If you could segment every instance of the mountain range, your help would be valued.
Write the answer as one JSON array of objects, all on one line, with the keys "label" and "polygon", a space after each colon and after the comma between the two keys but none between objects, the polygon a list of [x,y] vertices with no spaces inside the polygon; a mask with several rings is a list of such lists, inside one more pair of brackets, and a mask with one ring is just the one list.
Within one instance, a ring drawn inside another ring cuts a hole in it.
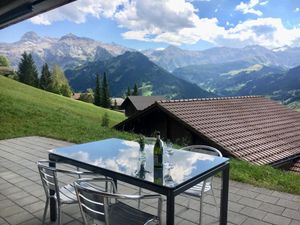
[{"label": "mountain range", "polygon": [[72,34],[68,34],[60,38],[42,37],[33,32],[28,32],[23,35],[19,41],[11,43],[0,43],[0,55],[4,55],[8,57],[13,68],[17,68],[21,55],[25,51],[31,53],[36,64],[39,70],[41,69],[42,65],[46,62],[51,66],[58,64],[64,69],[73,68],[79,65],[85,64],[86,62],[98,60],[105,60],[124,53],[127,51],[131,51],[133,50],[113,43],[109,44],[104,43],[87,38],[76,36]]},{"label": "mountain range", "polygon": [[[11,43],[0,43],[0,55],[4,55],[8,57],[13,67],[16,68],[19,62],[22,53],[25,51],[31,52],[39,69],[45,61],[50,64],[58,64],[65,69],[73,68],[79,65],[98,60],[105,60],[123,54],[127,51],[138,51],[113,43],[108,44],[88,38],[75,36],[74,34],[69,34],[65,35],[60,38],[46,37],[42,37],[33,32],[28,32],[23,35],[19,41]],[[300,65],[300,47],[293,48],[286,46],[271,50],[257,45],[240,48],[216,47],[201,51],[189,50],[185,50],[171,45],[164,49],[150,49],[142,51],[149,59],[161,67],[170,72],[178,68],[191,65],[216,64],[240,61],[244,61],[253,64],[261,64],[269,66],[276,66],[284,68],[291,68]]]},{"label": "mountain range", "polygon": [[104,72],[106,72],[110,87],[110,93],[114,96],[120,96],[124,95],[128,87],[132,88],[135,83],[137,83],[139,87],[139,92],[144,95],[163,95],[169,98],[185,98],[208,97],[212,97],[216,95],[203,90],[197,85],[176,77],[172,74],[150,61],[146,56],[139,52],[127,52],[123,54],[105,61],[100,61],[90,62],[85,65],[72,70],[66,70],[65,74],[74,90],[79,91],[84,91],[88,88],[95,86],[96,75],[102,76]]},{"label": "mountain range", "polygon": [[230,63],[216,64],[193,65],[179,68],[173,71],[173,74],[178,77],[193,83],[196,83],[205,90],[210,91],[220,96],[232,96],[255,95],[264,95],[287,104],[296,101],[300,101],[300,66],[287,70],[280,67],[272,66],[267,66],[260,64],[252,64],[248,62],[240,61]]},{"label": "mountain range", "polygon": [[[21,55],[24,51],[31,52],[39,70],[46,61],[50,66],[57,64],[63,68],[74,91],[84,91],[88,88],[92,88],[97,74],[107,73],[110,84],[112,95],[117,96],[123,95],[127,88],[137,83],[143,95],[163,95],[173,98],[186,98],[220,96],[251,95],[262,94],[284,102],[294,101],[299,95],[300,84],[299,80],[300,48],[293,48],[286,46],[275,49],[268,49],[261,46],[249,46],[242,48],[236,48],[218,47],[200,51],[185,50],[175,46],[169,46],[164,49],[151,49],[139,51],[113,43],[108,44],[88,38],[68,34],[60,38],[42,37],[33,32],[29,32],[24,34],[19,41],[12,43],[0,43],[0,54],[8,57],[13,68],[17,68]],[[281,87],[284,82],[286,87]]]}]

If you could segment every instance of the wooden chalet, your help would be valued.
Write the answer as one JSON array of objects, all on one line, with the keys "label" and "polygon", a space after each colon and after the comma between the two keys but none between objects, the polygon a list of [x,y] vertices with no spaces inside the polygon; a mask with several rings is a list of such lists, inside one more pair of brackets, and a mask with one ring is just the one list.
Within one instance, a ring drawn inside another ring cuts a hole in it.
[{"label": "wooden chalet", "polygon": [[157,101],[164,100],[166,99],[162,96],[128,96],[124,101],[121,106],[120,108],[125,110],[125,115],[129,117],[135,114],[136,113],[141,111],[148,107]]},{"label": "wooden chalet", "polygon": [[196,144],[204,144],[213,146],[221,150],[224,155],[238,158],[259,165],[269,164],[275,166],[285,166],[289,167],[295,171],[300,171],[300,113],[267,98],[254,96],[249,96],[245,97],[232,97],[200,99],[180,100],[166,100],[156,102],[147,108],[115,126],[119,130],[131,131],[149,136],[156,130],[160,131],[163,138],[172,140],[173,142],[184,141],[185,145]]}]

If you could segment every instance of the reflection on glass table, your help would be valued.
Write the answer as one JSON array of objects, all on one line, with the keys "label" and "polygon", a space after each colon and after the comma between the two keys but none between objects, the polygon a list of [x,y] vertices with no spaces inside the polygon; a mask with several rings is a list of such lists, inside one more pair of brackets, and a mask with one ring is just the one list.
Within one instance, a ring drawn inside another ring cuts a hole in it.
[{"label": "reflection on glass table", "polygon": [[[54,149],[49,152],[49,159],[58,162],[65,162],[112,178],[116,181],[119,180],[166,196],[166,225],[174,225],[174,220],[175,208],[174,210],[175,197],[197,184],[221,171],[222,173],[221,204],[220,209],[220,225],[227,225],[228,194],[229,178],[229,160],[223,157],[219,157],[198,153],[181,150],[174,150],[171,159],[174,167],[163,167],[161,171],[154,171],[153,160],[153,145],[145,143],[144,151],[144,155],[140,155],[140,146],[138,142],[124,140],[112,138],[104,140]],[[55,221],[55,213],[56,209],[55,204],[50,204],[51,220]]]},{"label": "reflection on glass table", "polygon": [[[146,181],[154,182],[153,150],[153,145],[149,144],[145,144],[144,150],[141,156],[140,147],[137,142],[111,138],[101,141],[101,148],[98,144],[98,142],[91,142],[86,144],[76,145],[60,148],[53,150],[53,153],[63,155],[79,161],[85,162],[109,170],[132,176],[137,174],[137,173],[141,168],[141,162],[144,164],[141,169],[146,171],[139,179],[148,180]],[[188,180],[194,176],[205,171],[216,163],[222,162],[222,158],[199,153],[196,153],[175,149],[169,146],[171,151],[168,157],[164,154],[164,164],[162,178],[166,175],[171,176],[174,182],[171,186],[169,182],[165,182],[165,178],[160,185],[163,186],[174,187],[175,184],[179,184]],[[172,163],[172,167],[167,166],[166,160]]]}]

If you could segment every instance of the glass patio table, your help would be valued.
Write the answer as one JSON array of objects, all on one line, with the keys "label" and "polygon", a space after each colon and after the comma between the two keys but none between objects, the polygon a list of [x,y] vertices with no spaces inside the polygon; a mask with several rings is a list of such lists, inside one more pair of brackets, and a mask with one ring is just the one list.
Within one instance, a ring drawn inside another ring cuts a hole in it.
[{"label": "glass patio table", "polygon": [[[64,162],[106,176],[110,177],[116,181],[122,181],[160,194],[166,196],[167,205],[166,212],[166,221],[167,225],[174,225],[174,217],[175,197],[195,185],[219,172],[222,172],[222,182],[220,212],[220,225],[227,225],[228,196],[229,176],[229,159],[227,158],[214,156],[198,153],[180,150],[175,150],[170,159],[173,165],[171,168],[164,166],[162,170],[154,170],[153,163],[153,145],[145,144],[144,153],[140,153],[140,145],[136,142],[113,138],[99,141],[58,148],[49,151],[49,160],[56,162]],[[50,216],[52,221],[56,221],[56,210],[55,202],[50,202]]]}]

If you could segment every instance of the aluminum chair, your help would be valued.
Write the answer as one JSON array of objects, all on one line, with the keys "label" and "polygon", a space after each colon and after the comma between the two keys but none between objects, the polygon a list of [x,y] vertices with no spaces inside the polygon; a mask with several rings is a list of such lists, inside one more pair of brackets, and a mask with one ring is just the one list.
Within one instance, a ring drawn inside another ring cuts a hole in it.
[{"label": "aluminum chair", "polygon": [[[46,201],[44,211],[42,223],[44,225],[46,217],[50,199],[54,199],[56,204],[57,212],[57,224],[60,225],[61,223],[61,205],[66,204],[72,204],[77,203],[77,197],[75,191],[74,185],[73,183],[65,185],[60,187],[58,182],[57,173],[60,173],[70,175],[77,175],[76,179],[80,178],[82,174],[83,175],[94,175],[94,172],[80,171],[76,171],[54,168],[56,167],[50,167],[48,163],[55,163],[50,161],[44,160],[39,160],[37,164],[39,172],[42,182],[46,197]],[[60,165],[63,163],[54,162]],[[55,194],[51,193],[55,190]]]},{"label": "aluminum chair", "polygon": [[[217,203],[212,184],[213,177],[210,177],[189,189],[184,192],[184,195],[191,196],[199,198],[200,202],[200,210],[199,221],[199,225],[201,225],[202,222],[203,194],[211,190],[215,204],[215,205],[217,209]],[[193,146],[188,146],[181,149],[182,150],[191,151],[210,155],[222,157],[222,153],[218,150],[217,149],[210,146],[202,145],[191,145]],[[190,201],[191,199],[189,197],[187,207],[188,209],[190,206]]]},{"label": "aluminum chair", "polygon": [[[147,225],[151,223],[161,224],[162,200],[161,195],[125,195],[116,193],[116,188],[112,179],[106,178],[88,178],[84,179],[80,179],[74,182],[79,205],[83,220],[85,225],[92,224],[94,225],[104,223],[101,221],[105,221],[105,225]],[[141,199],[158,199],[158,205],[157,216],[147,213],[123,203],[126,201],[136,201]],[[104,182],[107,184],[105,190],[101,186]],[[91,184],[89,186],[83,185],[87,183]]]}]

